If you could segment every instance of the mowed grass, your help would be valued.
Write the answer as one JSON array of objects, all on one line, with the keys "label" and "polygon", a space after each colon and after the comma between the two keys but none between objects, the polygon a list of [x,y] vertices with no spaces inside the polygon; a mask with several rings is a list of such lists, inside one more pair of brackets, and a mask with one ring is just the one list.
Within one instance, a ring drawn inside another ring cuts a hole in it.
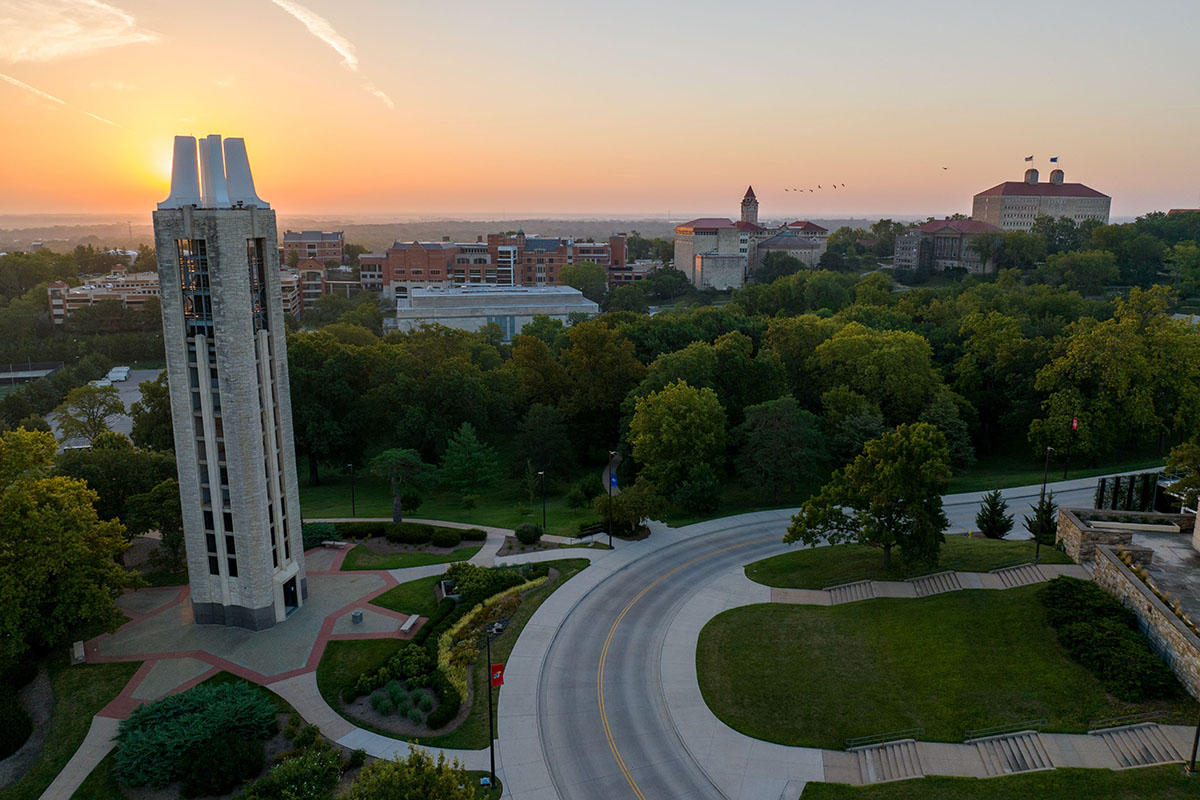
[{"label": "mowed grass", "polygon": [[765,604],[733,609],[714,617],[701,632],[697,654],[699,682],[707,704],[724,723],[752,737],[787,745],[844,749],[845,739],[922,726],[925,740],[961,742],[966,730],[1044,718],[1048,732],[1085,732],[1091,720],[1160,709],[1170,712],[1170,722],[1192,724],[1197,705],[1188,698],[1134,705],[1110,698],[1096,678],[1064,653],[1035,596],[1039,585],[1007,590],[964,590],[921,599],[877,599],[829,607]]},{"label": "mowed grass", "polygon": [[336,640],[328,642],[317,668],[317,683],[319,692],[332,709],[338,710],[340,702],[339,694],[344,687],[353,685],[364,671],[378,669],[407,642],[396,639],[364,639],[360,640]]},{"label": "mowed grass", "polygon": [[429,618],[436,611],[437,605],[435,586],[443,578],[442,574],[418,579],[401,584],[374,598],[371,603],[400,613],[413,614]]},{"label": "mowed grass", "polygon": [[[1021,450],[1017,452],[997,452],[990,456],[982,456],[974,464],[962,469],[950,479],[947,493],[952,494],[1040,484],[1043,476],[1043,461]],[[1152,452],[1117,453],[1093,466],[1078,457],[1072,463],[1066,478],[1073,479],[1099,476],[1122,472],[1161,469],[1164,463],[1162,456]],[[1049,464],[1048,481],[1063,480],[1063,459],[1056,454]]]},{"label": "mowed grass", "polygon": [[386,570],[455,562],[469,559],[481,549],[481,545],[460,547],[449,553],[417,552],[393,553],[378,553],[361,544],[352,548],[348,553],[342,565],[341,570]]},{"label": "mowed grass", "polygon": [[988,779],[932,777],[859,787],[815,782],[807,784],[801,796],[802,800],[1013,800],[1017,798],[1048,800],[1178,800],[1200,797],[1200,784],[1197,777],[1189,776],[1176,764],[1119,771],[1100,769],[1065,769]]},{"label": "mowed grass", "polygon": [[[905,564],[893,550],[892,568],[884,570],[882,550],[862,545],[846,544],[800,549],[749,564],[745,568],[746,577],[761,584],[780,588],[820,589],[832,582],[859,580],[902,580],[921,575],[950,570],[984,572],[1018,562],[1032,562],[1035,554],[1034,541],[1014,541],[948,536],[941,547],[938,564]],[[1051,547],[1041,546],[1040,563],[1071,563],[1067,555]]]},{"label": "mowed grass", "polygon": [[[118,695],[140,666],[140,662],[133,662],[68,666],[65,657],[51,663],[49,670],[55,697],[55,705],[51,716],[48,740],[30,771],[17,783],[0,791],[0,800],[36,800],[65,766],[83,741],[91,725],[92,717]],[[103,797],[110,785],[104,777],[99,775],[95,797]]]}]

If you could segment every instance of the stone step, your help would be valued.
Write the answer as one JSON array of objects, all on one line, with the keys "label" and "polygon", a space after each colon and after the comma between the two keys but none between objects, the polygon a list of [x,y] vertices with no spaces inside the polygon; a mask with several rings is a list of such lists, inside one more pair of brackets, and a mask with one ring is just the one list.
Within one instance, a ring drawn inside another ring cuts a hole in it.
[{"label": "stone step", "polygon": [[953,570],[914,578],[908,580],[915,588],[917,596],[921,597],[963,589],[956,574]]},{"label": "stone step", "polygon": [[997,575],[1007,589],[1043,582],[1045,578],[1039,568],[1033,564],[1024,564],[992,570],[992,574]]},{"label": "stone step", "polygon": [[855,749],[858,759],[861,780],[863,784],[878,783],[924,777],[915,739],[906,739]]},{"label": "stone step", "polygon": [[1015,733],[975,740],[974,742],[984,766],[987,778],[1016,773],[1055,769],[1037,731],[1023,731]]},{"label": "stone step", "polygon": [[828,589],[831,604],[837,604],[875,598],[872,580],[867,580],[835,586]]},{"label": "stone step", "polygon": [[1144,723],[1093,732],[1092,735],[1100,737],[1109,748],[1120,765],[1120,769],[1184,761],[1180,755],[1156,723]]}]

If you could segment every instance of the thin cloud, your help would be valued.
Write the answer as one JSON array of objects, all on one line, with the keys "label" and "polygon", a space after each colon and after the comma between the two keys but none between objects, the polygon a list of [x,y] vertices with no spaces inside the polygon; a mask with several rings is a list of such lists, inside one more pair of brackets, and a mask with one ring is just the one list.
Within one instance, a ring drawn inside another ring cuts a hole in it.
[{"label": "thin cloud", "polygon": [[[360,74],[359,63],[353,44],[337,32],[327,20],[312,10],[291,0],[270,0],[276,5],[301,22],[312,35],[333,49],[342,59],[342,64],[353,73]],[[383,102],[389,109],[394,109],[394,103],[388,95],[368,80],[361,85],[364,91]]]},{"label": "thin cloud", "polygon": [[138,92],[142,91],[142,87],[138,85],[119,80],[97,80],[90,83],[90,88],[124,92]]},{"label": "thin cloud", "polygon": [[[23,82],[6,74],[0,73],[0,79],[18,88],[28,92],[43,99],[59,105],[70,107],[65,101],[55,96]],[[82,109],[81,112],[87,116],[114,127],[121,127],[112,121]]]},{"label": "thin cloud", "polygon": [[158,41],[158,34],[139,28],[133,15],[119,8],[99,0],[9,0],[0,23],[0,58],[9,63],[42,62],[85,55],[100,50],[132,44]]}]

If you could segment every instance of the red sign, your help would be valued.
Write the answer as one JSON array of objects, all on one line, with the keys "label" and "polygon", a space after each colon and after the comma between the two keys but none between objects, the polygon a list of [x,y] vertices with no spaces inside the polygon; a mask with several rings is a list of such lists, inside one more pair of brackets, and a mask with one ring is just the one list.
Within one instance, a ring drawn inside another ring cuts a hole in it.
[{"label": "red sign", "polygon": [[1078,420],[1077,418],[1073,418],[1071,424],[1071,430],[1075,432],[1078,428]]},{"label": "red sign", "polygon": [[501,687],[504,683],[503,675],[504,671],[504,664],[493,664],[491,667],[491,683],[492,687]]}]

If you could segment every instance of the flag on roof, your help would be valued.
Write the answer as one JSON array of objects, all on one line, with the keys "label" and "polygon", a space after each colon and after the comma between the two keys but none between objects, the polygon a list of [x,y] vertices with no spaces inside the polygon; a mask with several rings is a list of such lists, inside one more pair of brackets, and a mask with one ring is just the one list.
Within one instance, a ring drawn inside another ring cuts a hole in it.
[{"label": "flag on roof", "polygon": [[1059,161],[1059,157],[1052,157],[1049,159],[1051,163],[1056,163]]},{"label": "flag on roof", "polygon": [[1034,156],[1031,155],[1024,158],[1025,162],[1030,162],[1034,160]]}]

